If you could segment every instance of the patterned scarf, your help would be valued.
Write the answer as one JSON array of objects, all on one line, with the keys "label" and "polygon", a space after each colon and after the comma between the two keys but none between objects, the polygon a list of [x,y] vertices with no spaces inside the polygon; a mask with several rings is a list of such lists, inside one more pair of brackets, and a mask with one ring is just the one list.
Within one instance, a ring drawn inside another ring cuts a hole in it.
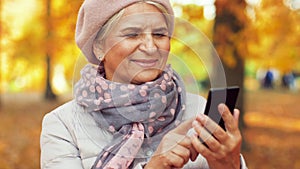
[{"label": "patterned scarf", "polygon": [[185,92],[183,83],[178,74],[168,65],[162,73],[160,77],[154,81],[144,83],[139,85],[131,84],[124,84],[110,81],[105,79],[105,75],[103,63],[97,68],[91,65],[86,65],[81,71],[81,79],[76,83],[74,92],[77,103],[85,108],[88,112],[92,114],[99,127],[112,133],[113,139],[100,153],[97,158],[93,167],[94,169],[111,168],[118,168],[123,169],[132,167],[132,163],[143,143],[145,138],[149,139],[156,135],[165,133],[176,127],[181,121],[183,113],[185,109]]}]

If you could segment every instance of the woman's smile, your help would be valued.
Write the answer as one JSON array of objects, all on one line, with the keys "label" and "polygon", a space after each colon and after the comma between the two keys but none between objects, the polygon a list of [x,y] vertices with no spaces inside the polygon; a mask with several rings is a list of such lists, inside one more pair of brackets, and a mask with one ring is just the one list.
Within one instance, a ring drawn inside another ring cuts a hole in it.
[{"label": "woman's smile", "polygon": [[156,67],[158,63],[158,59],[130,59],[131,62],[133,62],[139,66],[143,68],[152,68]]}]

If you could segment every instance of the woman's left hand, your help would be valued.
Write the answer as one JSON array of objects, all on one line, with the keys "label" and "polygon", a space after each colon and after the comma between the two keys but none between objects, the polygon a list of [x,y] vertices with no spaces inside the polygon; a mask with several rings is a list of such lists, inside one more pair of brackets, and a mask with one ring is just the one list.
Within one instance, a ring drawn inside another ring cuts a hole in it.
[{"label": "woman's left hand", "polygon": [[[192,143],[196,151],[206,158],[209,165],[211,169],[240,169],[240,152],[242,141],[241,133],[238,127],[238,120],[240,112],[236,109],[234,110],[234,114],[232,115],[229,110],[225,104],[220,104],[218,107],[219,112],[220,112],[225,123],[226,131],[225,131],[216,123],[207,116],[202,114],[198,115],[196,119],[193,123],[193,126],[198,136],[192,136]],[[207,146],[200,142],[199,137],[205,142]]]}]

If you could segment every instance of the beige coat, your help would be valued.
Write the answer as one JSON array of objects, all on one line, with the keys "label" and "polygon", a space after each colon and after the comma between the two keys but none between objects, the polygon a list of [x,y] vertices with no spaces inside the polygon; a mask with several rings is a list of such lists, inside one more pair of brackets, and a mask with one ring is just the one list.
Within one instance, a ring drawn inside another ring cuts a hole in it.
[{"label": "beige coat", "polygon": [[[41,146],[41,169],[90,169],[95,161],[99,152],[101,152],[102,148],[110,142],[112,138],[112,134],[99,128],[89,113],[86,113],[82,107],[76,104],[77,103],[73,100],[61,106],[49,113],[45,115],[42,125],[42,129],[40,142]],[[192,94],[187,94],[187,104],[186,111],[184,115],[184,119],[194,118],[197,113],[203,113],[204,107],[206,100],[202,97]],[[209,168],[206,161],[200,154],[195,162],[190,162],[183,168],[195,168],[204,169]],[[155,150],[144,148],[142,148],[139,153],[148,156],[152,154]],[[148,159],[144,159],[142,160],[135,160],[135,168],[142,168],[142,165],[145,164]],[[242,168],[246,168],[243,160],[241,157],[243,166]]]}]

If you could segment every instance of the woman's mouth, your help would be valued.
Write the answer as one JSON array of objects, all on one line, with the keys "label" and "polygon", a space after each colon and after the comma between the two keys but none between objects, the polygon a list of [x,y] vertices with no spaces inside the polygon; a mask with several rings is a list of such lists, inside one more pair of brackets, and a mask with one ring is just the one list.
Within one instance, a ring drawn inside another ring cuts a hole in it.
[{"label": "woman's mouth", "polygon": [[149,68],[153,67],[157,64],[158,60],[159,59],[132,59],[131,61],[140,66],[144,68]]}]

